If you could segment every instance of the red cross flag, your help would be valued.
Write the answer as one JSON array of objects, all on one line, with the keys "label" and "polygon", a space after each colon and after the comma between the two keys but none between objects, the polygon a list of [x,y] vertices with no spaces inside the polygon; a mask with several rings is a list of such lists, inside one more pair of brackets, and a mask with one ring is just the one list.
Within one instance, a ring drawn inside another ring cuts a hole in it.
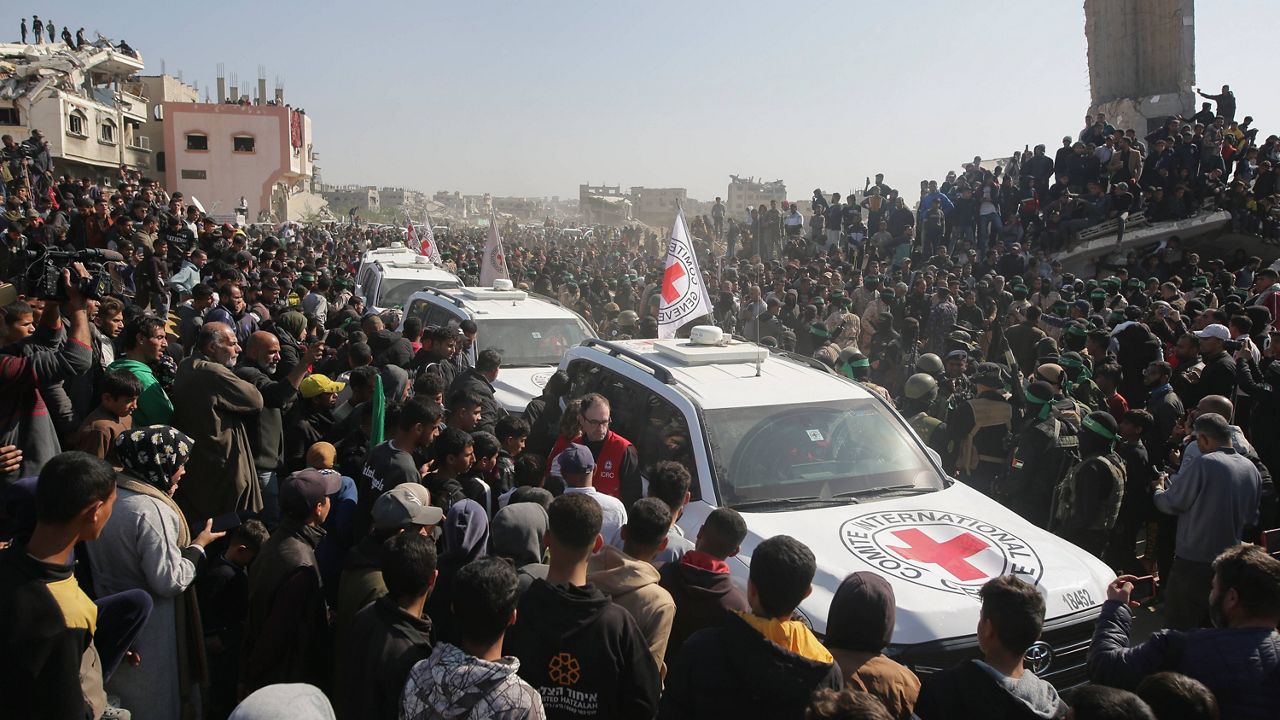
[{"label": "red cross flag", "polygon": [[491,287],[496,279],[509,279],[507,267],[500,237],[498,231],[496,218],[491,212],[490,219],[488,239],[485,246],[481,265],[480,286]]},{"label": "red cross flag", "polygon": [[[443,265],[443,261],[433,231],[431,220],[428,214],[424,210],[424,228],[421,241],[420,254],[430,257],[433,262],[437,265]],[[413,229],[411,223],[409,228]]]},{"label": "red cross flag", "polygon": [[689,322],[712,314],[710,299],[701,274],[682,208],[678,212],[672,229],[660,292],[661,298],[658,317],[658,337],[664,339],[676,337],[677,331]]}]

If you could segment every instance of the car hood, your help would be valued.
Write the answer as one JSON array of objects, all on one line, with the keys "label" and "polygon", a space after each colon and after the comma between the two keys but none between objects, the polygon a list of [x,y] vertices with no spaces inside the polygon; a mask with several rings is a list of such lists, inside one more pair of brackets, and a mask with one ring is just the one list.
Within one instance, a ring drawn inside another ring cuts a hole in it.
[{"label": "car hood", "polygon": [[502,367],[496,380],[493,384],[496,401],[511,414],[522,414],[531,399],[542,394],[543,388],[557,368],[552,366]]},{"label": "car hood", "polygon": [[[1012,573],[1036,584],[1045,598],[1047,621],[1100,605],[1114,573],[1101,561],[1073,545],[1024,521],[1020,516],[959,482],[949,488],[929,494],[783,512],[742,512],[749,530],[737,562],[730,565],[735,576],[744,585],[752,550],[761,540],[785,533],[805,543],[816,555],[817,568],[812,593],[800,606],[816,632],[825,634],[827,613],[834,593],[846,575],[856,571],[874,571],[893,585],[897,608],[893,644],[904,645],[974,634],[980,606],[978,590],[989,578]],[[706,506],[690,514],[689,524],[699,524]]]}]

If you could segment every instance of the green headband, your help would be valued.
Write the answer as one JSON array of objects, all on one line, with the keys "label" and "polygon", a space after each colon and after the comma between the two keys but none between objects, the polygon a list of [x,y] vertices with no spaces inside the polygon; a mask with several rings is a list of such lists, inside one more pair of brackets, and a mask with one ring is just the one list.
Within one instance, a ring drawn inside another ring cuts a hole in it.
[{"label": "green headband", "polygon": [[851,368],[870,368],[870,360],[867,358],[861,358],[863,359],[854,360],[845,364]]},{"label": "green headband", "polygon": [[1086,416],[1082,422],[1082,427],[1093,432],[1106,440],[1114,442],[1116,439],[1116,434],[1092,418]]},{"label": "green headband", "polygon": [[1069,334],[1079,336],[1087,336],[1088,332],[1084,327],[1074,323],[1067,326],[1066,331]]}]

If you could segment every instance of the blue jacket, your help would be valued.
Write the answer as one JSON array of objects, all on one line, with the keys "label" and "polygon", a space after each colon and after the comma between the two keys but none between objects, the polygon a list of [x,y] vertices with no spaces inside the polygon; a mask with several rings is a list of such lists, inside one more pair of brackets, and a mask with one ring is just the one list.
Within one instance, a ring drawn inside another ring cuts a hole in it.
[{"label": "blue jacket", "polygon": [[1208,629],[1185,632],[1162,629],[1138,647],[1128,647],[1132,613],[1122,602],[1108,600],[1103,606],[1088,653],[1088,672],[1091,681],[1125,689],[1133,690],[1144,677],[1162,671],[1175,671],[1199,680],[1215,694],[1223,717],[1241,720],[1274,718],[1280,703],[1280,634],[1274,629]]}]

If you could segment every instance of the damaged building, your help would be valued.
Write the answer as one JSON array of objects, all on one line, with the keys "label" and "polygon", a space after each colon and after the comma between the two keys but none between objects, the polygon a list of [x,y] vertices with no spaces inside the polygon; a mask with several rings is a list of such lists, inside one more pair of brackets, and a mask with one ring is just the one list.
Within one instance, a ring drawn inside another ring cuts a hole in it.
[{"label": "damaged building", "polygon": [[39,129],[47,140],[55,174],[102,178],[123,164],[146,175],[155,169],[152,148],[142,129],[147,121],[146,100],[125,90],[125,81],[145,68],[140,55],[123,42],[117,44],[103,37],[94,42],[75,48],[63,43],[32,45],[17,43],[0,44],[0,133],[11,135],[18,141],[26,140],[33,129]]}]

